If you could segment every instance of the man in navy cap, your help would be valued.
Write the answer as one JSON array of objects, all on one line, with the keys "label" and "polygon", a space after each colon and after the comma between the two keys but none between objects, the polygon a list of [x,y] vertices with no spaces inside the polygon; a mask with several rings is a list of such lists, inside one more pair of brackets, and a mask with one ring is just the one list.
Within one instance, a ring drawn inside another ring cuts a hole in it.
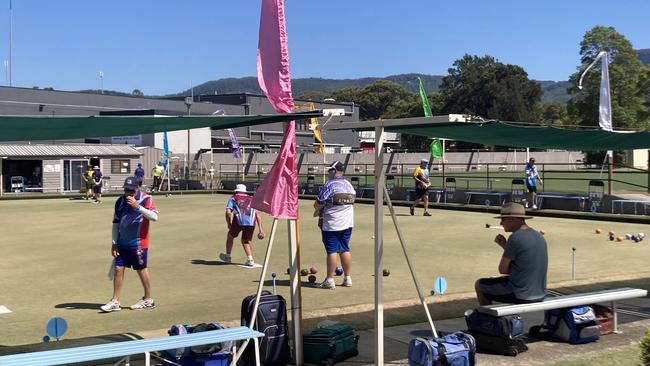
[{"label": "man in navy cap", "polygon": [[132,267],[138,274],[144,289],[144,295],[140,301],[130,307],[132,310],[147,309],[155,308],[155,303],[151,296],[151,288],[149,274],[147,268],[147,257],[149,242],[149,222],[158,220],[158,211],[151,196],[139,189],[137,177],[128,177],[123,184],[124,195],[119,197],[116,201],[113,220],[111,253],[114,259],[113,295],[110,301],[101,307],[102,312],[111,312],[121,310],[119,299],[123,284],[125,267]]},{"label": "man in navy cap", "polygon": [[343,176],[345,167],[343,163],[336,161],[328,168],[329,180],[321,189],[314,206],[319,216],[319,226],[322,231],[322,238],[327,254],[327,276],[320,287],[333,290],[336,286],[333,278],[336,272],[337,260],[339,256],[343,269],[344,279],[341,285],[347,287],[352,286],[351,272],[352,262],[349,245],[354,221],[354,213],[353,206],[356,195],[354,188]]}]

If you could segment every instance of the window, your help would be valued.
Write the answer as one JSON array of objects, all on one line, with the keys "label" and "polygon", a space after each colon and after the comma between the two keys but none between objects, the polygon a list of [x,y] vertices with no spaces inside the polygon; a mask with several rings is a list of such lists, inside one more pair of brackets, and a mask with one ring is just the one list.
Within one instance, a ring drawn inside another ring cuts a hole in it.
[{"label": "window", "polygon": [[122,160],[115,159],[111,160],[111,174],[130,174],[131,172],[130,161],[129,159]]}]

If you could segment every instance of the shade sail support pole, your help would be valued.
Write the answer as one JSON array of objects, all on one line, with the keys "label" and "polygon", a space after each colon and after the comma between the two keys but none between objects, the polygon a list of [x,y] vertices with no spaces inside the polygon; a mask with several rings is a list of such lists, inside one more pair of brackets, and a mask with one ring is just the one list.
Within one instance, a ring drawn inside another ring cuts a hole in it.
[{"label": "shade sail support pole", "polygon": [[[251,320],[248,327],[252,329],[254,328],[257,315],[257,311],[259,307],[260,298],[261,296],[268,266],[277,228],[278,219],[274,217],[273,221],[271,231],[262,269],[254,303]],[[239,359],[245,350],[250,340],[251,339],[246,339],[237,352],[236,358]]]},{"label": "shade sail support pole", "polygon": [[375,237],[374,250],[375,259],[374,278],[375,292],[374,305],[374,334],[375,338],[374,357],[375,365],[380,366],[384,366],[384,320],[383,287],[383,192],[385,185],[385,173],[383,167],[383,161],[384,127],[375,127],[375,184],[374,197],[375,203],[374,208],[375,228],[374,233]]},{"label": "shade sail support pole", "polygon": [[416,275],[415,268],[409,256],[404,238],[397,222],[397,220],[389,193],[384,185],[384,194],[395,229],[399,240],[415,286],[418,294],[419,299],[425,311],[430,327],[432,331],[433,337],[437,338],[438,336],[427,305],[418,279]]}]

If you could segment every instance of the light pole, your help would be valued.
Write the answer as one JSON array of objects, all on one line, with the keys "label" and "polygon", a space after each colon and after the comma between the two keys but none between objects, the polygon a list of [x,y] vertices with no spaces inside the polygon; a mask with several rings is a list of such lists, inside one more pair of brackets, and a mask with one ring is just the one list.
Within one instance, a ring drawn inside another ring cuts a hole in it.
[{"label": "light pole", "polygon": [[104,75],[103,71],[99,71],[100,87],[100,94],[102,94],[104,93],[103,88],[103,79]]},{"label": "light pole", "polygon": [[9,85],[11,88],[12,84],[12,44],[13,22],[13,13],[12,0],[9,0],[10,23],[9,32],[9,52],[8,69],[8,73]]}]

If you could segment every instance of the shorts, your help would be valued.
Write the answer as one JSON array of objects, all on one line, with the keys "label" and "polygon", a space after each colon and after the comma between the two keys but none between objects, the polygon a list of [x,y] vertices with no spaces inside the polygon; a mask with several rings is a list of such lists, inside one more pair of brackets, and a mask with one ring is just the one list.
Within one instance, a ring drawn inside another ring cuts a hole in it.
[{"label": "shorts", "polygon": [[148,249],[144,247],[144,249],[136,247],[125,247],[119,246],[118,249],[119,255],[115,259],[115,266],[119,266],[123,267],[132,268],[135,270],[139,270],[147,268],[147,257]]},{"label": "shorts", "polygon": [[537,192],[536,185],[532,185],[526,184],[526,186],[528,190],[528,192],[532,193],[536,193]]},{"label": "shorts", "polygon": [[94,185],[93,188],[93,192],[97,194],[101,194],[102,192],[102,186],[100,185]]},{"label": "shorts", "polygon": [[415,190],[415,197],[416,199],[420,199],[424,197],[428,194],[428,188],[420,188],[416,187]]},{"label": "shorts", "polygon": [[488,299],[492,301],[496,301],[502,303],[532,303],[542,301],[544,299],[532,300],[523,300],[516,297],[508,283],[508,276],[501,276],[503,277],[483,278],[479,279],[479,283],[478,286],[481,293]]},{"label": "shorts", "polygon": [[87,182],[85,185],[87,190],[89,191],[92,190],[93,186],[93,183]]},{"label": "shorts", "polygon": [[240,226],[237,220],[238,219],[234,219],[229,230],[228,235],[234,238],[238,236],[241,231],[242,233],[242,243],[249,243],[252,241],[254,232],[255,226]]},{"label": "shorts", "polygon": [[326,250],[327,254],[339,253],[350,252],[349,243],[351,236],[352,231],[352,227],[344,230],[338,231],[322,231],[322,240]]}]

